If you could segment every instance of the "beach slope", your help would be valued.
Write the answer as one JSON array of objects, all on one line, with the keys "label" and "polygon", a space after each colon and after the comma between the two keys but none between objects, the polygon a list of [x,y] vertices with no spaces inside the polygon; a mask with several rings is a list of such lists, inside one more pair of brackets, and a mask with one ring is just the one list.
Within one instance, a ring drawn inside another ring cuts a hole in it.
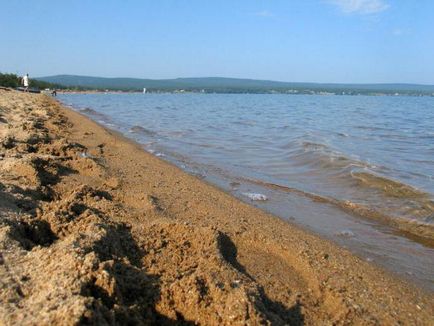
[{"label": "beach slope", "polygon": [[205,325],[270,324],[312,325],[323,324],[390,324],[425,325],[434,324],[434,296],[406,283],[329,242],[243,203],[218,189],[143,151],[140,146],[68,109],[46,96],[0,90],[0,324],[10,325],[49,324],[201,324]]}]

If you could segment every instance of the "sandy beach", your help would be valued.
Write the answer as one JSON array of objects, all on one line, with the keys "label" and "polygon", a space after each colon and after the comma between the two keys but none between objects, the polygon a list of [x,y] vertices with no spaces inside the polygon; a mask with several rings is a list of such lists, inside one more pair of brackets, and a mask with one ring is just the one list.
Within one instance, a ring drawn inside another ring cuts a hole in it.
[{"label": "sandy beach", "polygon": [[63,106],[48,96],[0,90],[0,325],[83,324],[164,324],[239,325],[271,324],[276,325],[344,325],[430,325],[434,324],[434,296],[361,259],[332,243],[240,201],[215,187],[144,151],[139,145]]}]

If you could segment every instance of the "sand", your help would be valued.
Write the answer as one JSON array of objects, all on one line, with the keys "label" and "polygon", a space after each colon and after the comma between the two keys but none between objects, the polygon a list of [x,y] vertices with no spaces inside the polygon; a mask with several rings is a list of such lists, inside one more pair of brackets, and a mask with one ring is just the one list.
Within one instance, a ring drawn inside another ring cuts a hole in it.
[{"label": "sand", "polygon": [[261,324],[322,325],[336,324],[423,325],[434,324],[434,296],[401,280],[330,242],[248,205],[170,164],[143,151],[140,146],[62,106],[48,96],[0,90],[0,325],[80,324],[154,324],[251,325]]}]

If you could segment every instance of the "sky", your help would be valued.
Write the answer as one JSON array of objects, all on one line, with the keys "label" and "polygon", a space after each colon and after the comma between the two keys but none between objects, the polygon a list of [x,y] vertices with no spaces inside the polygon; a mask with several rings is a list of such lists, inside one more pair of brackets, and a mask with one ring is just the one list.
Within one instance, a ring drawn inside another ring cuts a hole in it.
[{"label": "sky", "polygon": [[36,0],[0,0],[0,72],[28,73],[32,76],[44,76],[66,74],[111,77],[128,77],[162,79],[167,78],[216,76],[302,82],[361,83],[409,83],[434,84],[434,0],[175,0],[103,0]]}]

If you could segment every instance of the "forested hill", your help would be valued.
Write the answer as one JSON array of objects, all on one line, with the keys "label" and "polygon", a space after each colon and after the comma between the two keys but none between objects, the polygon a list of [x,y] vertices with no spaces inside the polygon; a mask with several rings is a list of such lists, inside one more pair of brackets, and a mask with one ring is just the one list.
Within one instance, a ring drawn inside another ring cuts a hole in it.
[{"label": "forested hill", "polygon": [[71,75],[57,75],[55,76],[41,77],[36,79],[43,81],[59,84],[69,87],[81,87],[95,89],[124,90],[139,91],[145,88],[151,91],[177,91],[181,90],[188,91],[222,92],[237,93],[268,93],[272,92],[287,93],[293,93],[326,92],[342,94],[343,93],[351,94],[358,93],[362,94],[367,93],[379,93],[430,94],[434,93],[434,85],[400,84],[336,84],[314,83],[283,82],[264,80],[243,79],[216,77],[194,78],[160,79],[162,80],[130,78],[109,78]]}]

